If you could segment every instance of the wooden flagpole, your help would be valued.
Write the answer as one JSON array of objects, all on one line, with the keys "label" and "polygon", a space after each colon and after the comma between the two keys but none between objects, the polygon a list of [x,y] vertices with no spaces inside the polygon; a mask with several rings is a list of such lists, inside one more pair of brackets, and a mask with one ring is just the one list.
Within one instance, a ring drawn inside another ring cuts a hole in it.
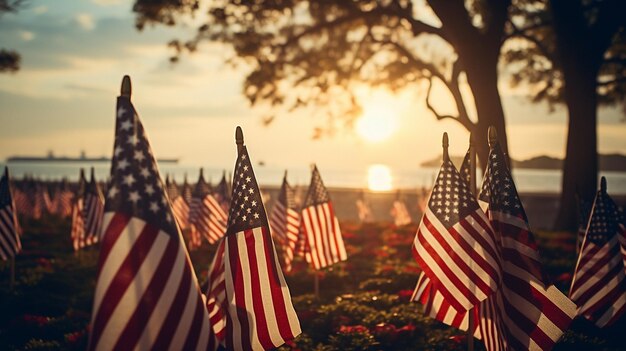
[{"label": "wooden flagpole", "polygon": [[[470,132],[469,148],[470,160],[470,190],[472,194],[476,199],[477,196],[476,173],[476,152],[473,138],[473,134]],[[468,342],[467,347],[468,351],[474,351],[474,342],[473,331],[475,327],[474,309],[470,309],[468,312],[468,319],[467,342]]]}]

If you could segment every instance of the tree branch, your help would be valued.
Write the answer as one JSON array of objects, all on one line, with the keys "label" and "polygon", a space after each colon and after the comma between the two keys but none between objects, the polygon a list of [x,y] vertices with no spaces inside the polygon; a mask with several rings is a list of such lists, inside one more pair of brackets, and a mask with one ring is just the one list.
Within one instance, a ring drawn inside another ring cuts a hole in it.
[{"label": "tree branch", "polygon": [[460,114],[458,116],[448,115],[450,114],[443,115],[437,112],[430,102],[430,97],[432,89],[433,78],[431,76],[428,80],[428,87],[425,100],[426,106],[435,116],[437,120],[452,119],[458,122],[464,126],[468,131],[472,131],[474,128],[474,124],[465,115],[465,117]]},{"label": "tree branch", "polygon": [[622,82],[626,82],[626,76],[622,76],[606,81],[598,81],[597,84],[599,86],[605,86],[622,83]]},{"label": "tree branch", "polygon": [[524,39],[534,44],[544,56],[553,62],[556,62],[556,58],[554,53],[550,51],[548,47],[539,39],[535,37],[528,33],[530,31],[527,29],[521,30],[514,25],[516,24],[509,22],[513,30],[504,40],[516,37]]}]

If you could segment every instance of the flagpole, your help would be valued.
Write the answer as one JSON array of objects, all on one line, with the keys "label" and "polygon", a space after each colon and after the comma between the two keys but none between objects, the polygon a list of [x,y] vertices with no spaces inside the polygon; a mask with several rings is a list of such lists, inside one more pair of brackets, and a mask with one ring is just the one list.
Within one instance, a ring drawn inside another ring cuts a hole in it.
[{"label": "flagpole", "polygon": [[12,291],[14,290],[15,282],[15,256],[11,258],[10,263],[10,291]]},{"label": "flagpole", "polygon": [[[470,160],[470,190],[475,199],[477,195],[476,176],[476,152],[473,138],[473,134],[470,132],[469,148]],[[468,351],[474,351],[474,346],[473,331],[475,327],[474,309],[473,308],[468,311],[468,328],[467,333]]]}]

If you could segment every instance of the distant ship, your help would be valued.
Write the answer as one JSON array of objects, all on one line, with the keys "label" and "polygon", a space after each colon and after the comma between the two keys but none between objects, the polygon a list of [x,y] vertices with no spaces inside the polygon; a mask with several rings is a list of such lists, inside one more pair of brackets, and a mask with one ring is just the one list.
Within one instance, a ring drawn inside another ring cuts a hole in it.
[{"label": "distant ship", "polygon": [[[81,151],[80,157],[55,156],[53,152],[49,150],[47,156],[11,156],[6,159],[7,162],[110,162],[112,159],[104,156],[98,157],[87,157],[84,151]],[[162,159],[157,159],[157,162],[162,163],[178,163],[179,159],[175,158],[164,158]]]}]

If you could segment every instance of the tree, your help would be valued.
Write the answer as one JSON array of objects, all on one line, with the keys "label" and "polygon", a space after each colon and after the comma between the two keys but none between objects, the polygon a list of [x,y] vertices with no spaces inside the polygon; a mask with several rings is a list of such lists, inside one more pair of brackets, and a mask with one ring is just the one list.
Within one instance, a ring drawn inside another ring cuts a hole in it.
[{"label": "tree", "polygon": [[[330,121],[351,125],[360,111],[352,89],[357,82],[396,90],[415,83],[426,84],[426,105],[437,119],[453,119],[476,134],[477,152],[484,169],[488,153],[487,130],[490,125],[497,127],[503,148],[508,150],[503,109],[497,87],[498,75],[497,67],[511,0],[427,0],[427,5],[416,7],[411,0],[355,1],[256,0],[252,1],[225,0],[208,3],[208,18],[191,40],[170,42],[177,51],[174,62],[182,51],[194,51],[205,40],[223,42],[233,47],[237,62],[244,62],[253,68],[244,82],[244,94],[252,104],[267,103],[292,109],[310,106],[334,106]],[[198,0],[136,0],[137,28],[156,23],[175,25],[181,15],[194,13],[201,7]],[[443,114],[432,104],[431,97],[434,85],[443,86],[450,94],[456,108],[456,114]],[[466,82],[472,93],[473,101],[466,101],[460,91]],[[472,120],[468,112],[474,105],[478,119]],[[317,132],[332,130],[326,127]]]},{"label": "tree", "polygon": [[[19,70],[20,56],[16,51],[0,48],[0,73],[10,72],[14,72]],[[20,5],[24,1],[20,0],[0,0],[0,17],[3,13],[10,12],[15,12]]]},{"label": "tree", "polygon": [[626,85],[626,2],[621,0],[542,0],[529,1],[512,16],[510,34],[527,40],[528,46],[520,45],[505,52],[505,60],[510,63],[517,63],[513,76],[513,83],[525,82],[531,84],[534,101],[546,100],[550,103],[565,103],[568,110],[568,133],[559,211],[555,224],[556,229],[575,229],[577,221],[576,192],[583,199],[592,202],[598,183],[597,127],[597,110],[599,104],[611,105],[624,102]]}]

